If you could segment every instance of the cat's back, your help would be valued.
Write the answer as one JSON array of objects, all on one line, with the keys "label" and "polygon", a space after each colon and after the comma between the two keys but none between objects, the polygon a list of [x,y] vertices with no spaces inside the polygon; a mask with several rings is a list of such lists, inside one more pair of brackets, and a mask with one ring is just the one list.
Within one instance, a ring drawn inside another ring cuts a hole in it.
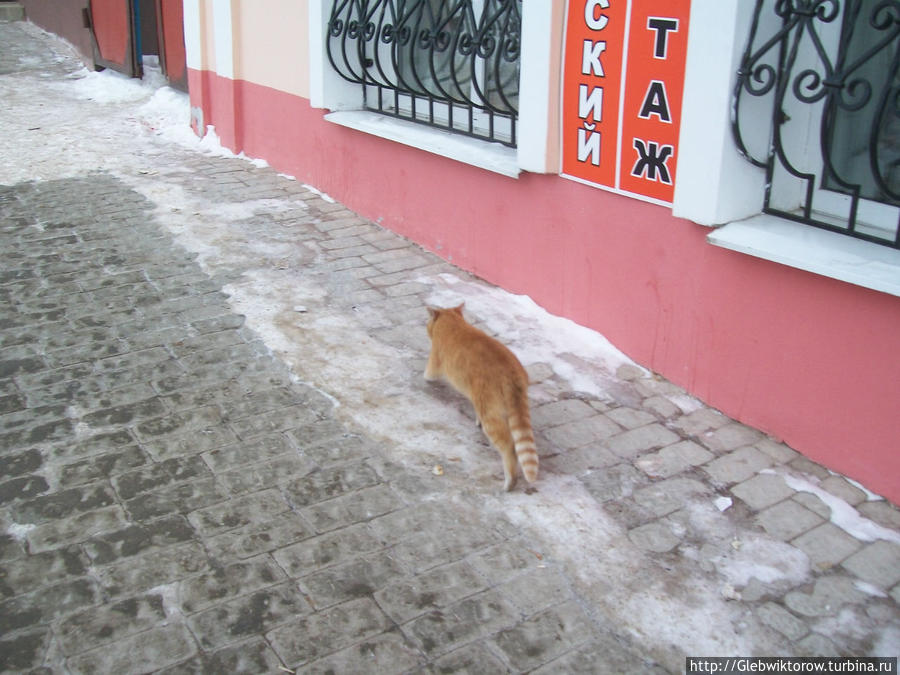
[{"label": "cat's back", "polygon": [[466,321],[460,316],[452,314],[443,326],[445,330],[438,337],[449,377],[464,377],[470,380],[478,379],[498,384],[511,381],[527,384],[527,373],[511,350],[502,343]]}]

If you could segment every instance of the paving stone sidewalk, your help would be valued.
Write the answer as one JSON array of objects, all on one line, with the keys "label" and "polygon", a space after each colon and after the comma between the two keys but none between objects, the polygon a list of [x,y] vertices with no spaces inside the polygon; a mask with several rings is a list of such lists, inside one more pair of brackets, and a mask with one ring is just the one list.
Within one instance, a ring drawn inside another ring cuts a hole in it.
[{"label": "paving stone sidewalk", "polygon": [[[277,672],[280,666],[312,672],[402,672],[426,667],[439,671],[471,664],[481,672],[530,668],[568,652],[613,641],[620,662],[644,668],[644,659],[620,637],[592,622],[566,585],[521,601],[516,585],[544,575],[544,566],[507,522],[486,520],[472,509],[421,501],[387,451],[335,418],[330,397],[297,381],[230,309],[220,287],[153,222],[146,199],[111,177],[98,175],[0,188],[4,266],[0,281],[3,304],[0,344],[0,445],[3,449],[0,506],[3,522],[0,621],[0,667],[13,672],[45,667],[54,672]],[[313,214],[318,198],[307,192]]]},{"label": "paving stone sidewalk", "polygon": [[[420,381],[427,349],[422,310],[434,288],[422,280],[444,272],[479,283],[428,253],[275,171],[233,158],[212,157],[161,146],[157,149],[176,170],[127,179],[98,162],[94,173],[0,185],[0,668],[4,672],[109,672],[568,673],[679,672],[685,656],[735,655],[739,646],[766,655],[893,655],[900,651],[900,512],[771,438],[698,403],[679,388],[632,365],[620,368],[603,399],[571,391],[547,363],[531,365],[533,420],[543,461],[536,491],[499,495],[499,463],[485,448],[485,470],[462,476],[443,447],[423,447],[423,468],[399,459],[400,441],[365,426],[379,385],[310,377],[335,355],[324,330],[351,327],[370,341],[356,349],[389,354],[395,378],[383,384],[470,414],[457,397]],[[287,355],[238,311],[249,270],[241,251],[265,249],[273,284],[304,280],[317,288],[297,314],[328,314],[320,328],[285,328],[299,345]],[[31,87],[73,71],[49,39],[0,23],[0,97],[8,75]],[[173,240],[185,217],[173,195],[203,196],[224,208],[253,202],[253,214],[229,219],[199,211],[189,217],[208,225],[228,253],[205,261]],[[473,423],[459,429],[446,422],[465,444],[481,444]],[[432,457],[446,457],[446,476],[431,475]],[[28,55],[27,68],[2,61],[17,52]]]}]

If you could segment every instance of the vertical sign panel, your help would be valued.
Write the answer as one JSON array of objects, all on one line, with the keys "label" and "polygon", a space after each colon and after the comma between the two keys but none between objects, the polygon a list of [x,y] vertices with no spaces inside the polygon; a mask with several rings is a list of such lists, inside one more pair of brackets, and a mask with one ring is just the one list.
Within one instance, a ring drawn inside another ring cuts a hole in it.
[{"label": "vertical sign panel", "polygon": [[625,78],[624,107],[620,180],[620,189],[670,203],[673,197],[677,143],[678,139],[687,43],[687,27],[691,0],[669,0],[663,3],[652,0],[632,0],[627,69]]},{"label": "vertical sign panel", "polygon": [[563,111],[563,173],[597,184],[611,186],[615,183],[621,78],[626,17],[626,3],[620,0],[574,0],[568,6],[566,36]]},{"label": "vertical sign panel", "polygon": [[670,204],[673,197],[690,5],[690,0],[570,0],[568,4],[564,61],[562,108],[562,176],[658,203]]}]

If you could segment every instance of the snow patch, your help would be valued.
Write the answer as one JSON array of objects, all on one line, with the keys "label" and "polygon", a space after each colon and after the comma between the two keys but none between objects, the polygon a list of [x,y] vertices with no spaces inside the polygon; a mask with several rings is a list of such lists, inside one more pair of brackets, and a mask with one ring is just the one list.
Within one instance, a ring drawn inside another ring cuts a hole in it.
[{"label": "snow patch", "polygon": [[704,404],[699,400],[685,393],[683,394],[668,394],[665,396],[669,401],[675,405],[685,414],[689,414],[698,410],[704,407]]},{"label": "snow patch", "polygon": [[262,213],[270,214],[275,213],[282,213],[298,209],[308,208],[306,204],[299,200],[273,199],[264,199],[250,200],[234,203],[213,203],[208,205],[199,212],[208,217],[232,221],[248,220]]},{"label": "snow patch", "polygon": [[[810,564],[808,556],[802,551],[786,543],[761,536],[743,534],[723,512],[724,500],[731,501],[724,496],[710,502],[706,500],[689,502],[684,508],[691,531],[701,536],[705,544],[700,550],[688,543],[682,544],[681,551],[686,558],[697,561],[700,567],[709,570],[715,569],[729,587],[742,589],[754,578],[764,583],[791,586],[804,581],[810,576]],[[731,594],[723,593],[726,600]]]},{"label": "snow patch", "polygon": [[883,590],[868,582],[858,579],[854,581],[854,587],[858,590],[870,596],[882,598],[886,598],[889,596]]},{"label": "snow patch", "polygon": [[900,544],[900,533],[884,527],[864,517],[852,506],[845,501],[813,483],[808,480],[770,469],[759,472],[764,473],[781,475],[788,486],[795,491],[813,494],[830,508],[830,521],[835,525],[859,540],[869,542],[880,539]]},{"label": "snow patch", "polygon": [[717,509],[721,512],[725,511],[732,506],[733,502],[731,498],[727,497],[718,497],[713,502]]},{"label": "snow patch", "polygon": [[809,558],[804,552],[788,544],[775,540],[759,538],[744,539],[732,546],[730,551],[715,557],[711,561],[722,576],[734,587],[745,587],[753,577],[766,584],[771,584],[784,581],[792,586],[802,582],[808,578],[810,571]]},{"label": "snow patch", "polygon": [[270,166],[265,160],[250,158],[242,151],[237,154],[223,145],[215,129],[215,125],[207,125],[205,134],[196,146],[199,150],[209,155],[230,158],[236,158],[248,161],[255,166],[259,168],[264,168]]},{"label": "snow patch", "polygon": [[[823,617],[813,625],[813,630],[817,633],[828,636],[837,634],[858,641],[863,641],[867,639],[869,633],[875,628],[873,619],[867,615],[861,607],[851,606],[844,606],[836,615]],[[897,651],[893,651],[892,656],[896,655]]]},{"label": "snow patch", "polygon": [[304,184],[301,186],[313,193],[317,195],[325,201],[331,203],[336,203],[336,201],[333,197],[309,184]]},{"label": "snow patch", "polygon": [[158,89],[147,102],[138,109],[138,113],[145,129],[164,140],[183,147],[194,148],[199,147],[200,141],[190,126],[190,105],[188,95],[171,87],[166,86]]},{"label": "snow patch", "polygon": [[24,542],[30,532],[36,528],[36,525],[32,524],[27,524],[11,523],[7,528],[6,533],[18,542]]},{"label": "snow patch", "polygon": [[873,492],[868,489],[860,483],[846,476],[830,471],[833,475],[839,476],[864,493],[867,501],[883,501],[884,497]]},{"label": "snow patch", "polygon": [[[145,129],[164,140],[171,142],[188,149],[199,151],[212,156],[243,159],[260,168],[268,167],[269,163],[262,159],[248,157],[243,151],[236,154],[222,144],[214,125],[207,125],[203,137],[199,138],[190,127],[190,102],[188,94],[178,91],[155,79],[147,81],[146,70],[144,84],[130,86],[136,101],[149,96],[149,100],[137,109],[138,115]],[[123,96],[127,96],[128,85],[123,85]],[[146,92],[144,96],[136,96],[140,90]]]},{"label": "snow patch", "polygon": [[85,413],[79,406],[71,405],[66,407],[65,415],[74,422],[74,431],[76,440],[82,441],[95,435],[96,431],[87,423],[82,420]]},{"label": "snow patch", "polygon": [[166,85],[167,81],[162,74],[157,60],[144,57],[144,75],[142,79],[133,78],[109,69],[102,71],[90,71],[84,68],[74,75],[78,78],[64,85],[66,90],[78,98],[104,104],[117,104],[134,103],[151,97],[156,90]]},{"label": "snow patch", "polygon": [[739,605],[729,601],[726,595],[702,580],[690,579],[681,590],[691,598],[687,603],[683,597],[675,596],[663,581],[654,582],[634,593],[625,603],[620,615],[628,617],[629,623],[636,627],[634,631],[645,644],[664,645],[686,654],[702,654],[712,656],[754,653],[760,649],[755,643],[751,632],[742,630],[742,610]]},{"label": "snow patch", "polygon": [[157,586],[152,588],[147,591],[148,594],[158,594],[161,598],[163,608],[167,618],[170,619],[183,616],[183,614],[179,600],[179,583],[171,583]]}]

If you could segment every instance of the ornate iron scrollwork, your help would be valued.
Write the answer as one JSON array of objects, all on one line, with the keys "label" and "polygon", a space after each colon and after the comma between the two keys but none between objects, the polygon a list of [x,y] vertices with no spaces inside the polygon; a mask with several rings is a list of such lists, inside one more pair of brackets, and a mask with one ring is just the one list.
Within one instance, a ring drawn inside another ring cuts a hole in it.
[{"label": "ornate iron scrollwork", "polygon": [[332,67],[345,79],[363,86],[365,106],[369,109],[469,135],[515,146],[515,126],[518,108],[519,64],[521,36],[521,0],[335,0],[328,25],[327,52]]},{"label": "ornate iron scrollwork", "polygon": [[[737,148],[752,163],[768,171],[764,211],[894,247],[900,248],[900,224],[889,223],[881,233],[857,220],[861,199],[900,207],[900,0],[756,0],[749,36],[737,76],[733,99],[732,129]],[[844,222],[836,222],[834,215],[821,217],[815,204],[817,190],[824,189],[848,196]],[[799,202],[794,209],[783,195],[777,198],[772,192],[785,171],[798,185]],[[819,170],[810,166],[809,145],[794,139],[805,130],[818,131]],[[769,105],[767,137],[751,137],[760,130],[759,117],[763,99]]]}]

